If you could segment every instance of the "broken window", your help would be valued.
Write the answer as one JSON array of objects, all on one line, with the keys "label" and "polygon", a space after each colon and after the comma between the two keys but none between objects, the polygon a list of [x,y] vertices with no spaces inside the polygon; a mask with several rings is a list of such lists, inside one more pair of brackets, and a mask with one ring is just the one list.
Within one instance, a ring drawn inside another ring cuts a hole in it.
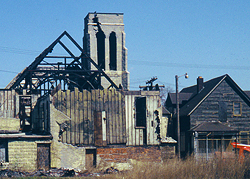
[{"label": "broken window", "polygon": [[233,105],[233,115],[236,116],[241,116],[242,112],[242,106],[240,102],[234,102]]},{"label": "broken window", "polygon": [[135,98],[136,112],[136,127],[146,127],[146,97],[137,97]]},{"label": "broken window", "polygon": [[32,107],[31,96],[19,96],[19,113],[20,123],[20,127],[22,131],[30,131],[31,127],[31,115]]},{"label": "broken window", "polygon": [[110,34],[109,41],[109,46],[110,50],[109,48],[110,52],[109,50],[110,56],[110,70],[117,70],[117,47],[116,38],[116,34],[117,33],[113,32]]},{"label": "broken window", "polygon": [[3,162],[8,162],[8,145],[7,141],[0,141],[0,163]]},{"label": "broken window", "polygon": [[105,70],[105,35],[103,31],[101,30],[96,34],[97,40],[97,51],[98,65],[100,68]]}]

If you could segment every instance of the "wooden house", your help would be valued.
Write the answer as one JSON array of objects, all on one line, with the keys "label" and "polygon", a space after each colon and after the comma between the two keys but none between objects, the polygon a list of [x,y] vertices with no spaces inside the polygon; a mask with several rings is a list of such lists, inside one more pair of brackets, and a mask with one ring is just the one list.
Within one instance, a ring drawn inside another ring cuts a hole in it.
[{"label": "wooden house", "polygon": [[[183,157],[194,152],[194,145],[191,139],[194,133],[190,130],[197,126],[201,125],[205,122],[210,122],[215,121],[219,122],[224,125],[233,129],[239,131],[239,135],[238,139],[242,142],[248,137],[250,129],[250,99],[248,95],[234,82],[228,74],[212,79],[208,81],[204,82],[202,77],[198,77],[196,85],[185,88],[180,91],[180,137],[181,153]],[[169,94],[165,104],[167,109],[174,115],[171,124],[173,129],[172,131],[168,131],[168,135],[173,137],[177,140],[177,125],[175,111],[176,106],[175,93]],[[219,136],[223,138],[223,135]]]}]

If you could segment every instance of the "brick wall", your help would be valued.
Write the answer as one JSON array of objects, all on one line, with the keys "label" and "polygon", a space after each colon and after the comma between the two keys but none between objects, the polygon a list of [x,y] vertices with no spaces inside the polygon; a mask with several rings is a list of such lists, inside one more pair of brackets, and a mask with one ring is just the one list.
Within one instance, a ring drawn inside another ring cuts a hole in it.
[{"label": "brick wall", "polygon": [[117,148],[119,147],[109,148],[97,148],[97,155],[100,159],[105,161],[106,162],[127,162],[131,159],[143,161],[149,161],[160,162],[161,160],[161,150],[159,146],[148,146],[144,147],[125,147]]}]

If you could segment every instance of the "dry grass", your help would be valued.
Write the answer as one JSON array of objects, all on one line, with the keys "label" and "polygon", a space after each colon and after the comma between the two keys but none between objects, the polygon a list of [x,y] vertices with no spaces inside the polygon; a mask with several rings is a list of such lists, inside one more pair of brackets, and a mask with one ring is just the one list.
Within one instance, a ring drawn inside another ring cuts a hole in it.
[{"label": "dry grass", "polygon": [[170,160],[164,163],[156,163],[138,162],[134,165],[132,170],[122,173],[114,175],[109,175],[104,178],[113,178],[136,179],[142,179],[161,178],[165,178],[169,179],[176,178],[188,178],[192,179],[199,178],[207,178],[211,179],[224,178],[235,178],[239,179],[244,178],[249,178],[248,170],[250,166],[250,160],[245,158],[244,162],[240,162],[237,158],[229,159],[214,158],[209,161],[202,160],[198,161],[191,158],[184,160]]}]

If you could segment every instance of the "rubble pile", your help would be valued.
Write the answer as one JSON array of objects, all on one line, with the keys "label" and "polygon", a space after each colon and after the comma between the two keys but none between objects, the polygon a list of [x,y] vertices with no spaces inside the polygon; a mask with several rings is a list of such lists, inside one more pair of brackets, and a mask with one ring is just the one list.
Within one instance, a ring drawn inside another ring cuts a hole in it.
[{"label": "rubble pile", "polygon": [[95,176],[99,176],[107,174],[114,174],[119,173],[119,170],[116,169],[112,167],[110,167],[105,170],[98,173],[92,173],[87,171],[81,172],[83,171],[76,171],[73,169],[51,169],[47,171],[40,170],[35,172],[33,172],[27,173],[29,172],[14,171],[6,169],[7,170],[0,170],[0,178],[7,177],[16,177],[14,178],[21,177],[82,177]]}]

